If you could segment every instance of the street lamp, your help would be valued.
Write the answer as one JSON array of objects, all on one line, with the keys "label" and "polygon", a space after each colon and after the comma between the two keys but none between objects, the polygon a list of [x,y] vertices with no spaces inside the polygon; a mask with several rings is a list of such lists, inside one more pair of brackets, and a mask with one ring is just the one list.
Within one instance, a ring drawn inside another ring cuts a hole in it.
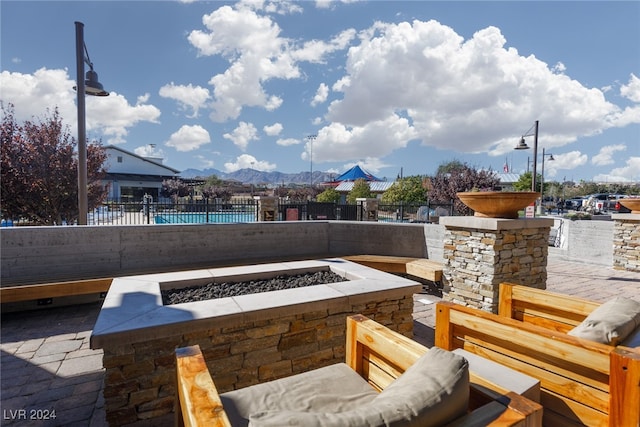
[{"label": "street lamp", "polygon": [[[518,145],[514,148],[517,150],[529,149],[530,147],[526,144],[525,139],[526,136],[534,136],[533,168],[532,179],[532,185],[531,190],[535,192],[536,190],[537,161],[538,135],[539,122],[540,121],[536,120],[533,126],[526,132],[522,136]],[[533,128],[534,134],[530,133]]]},{"label": "street lamp", "polygon": [[[88,52],[84,40],[84,23],[75,21],[76,41],[76,54],[77,76],[76,84],[77,96],[78,148],[78,211],[79,209],[78,222],[79,225],[87,225],[88,202],[87,187],[87,158],[86,135],[85,98],[85,94],[97,96],[108,96],[109,94],[98,81],[98,74],[93,70],[93,65],[89,58]],[[91,68],[86,74],[86,81],[85,78],[85,63]]]},{"label": "street lamp", "polygon": [[315,135],[309,135],[305,138],[307,139],[309,143],[310,153],[310,187],[313,187],[313,152],[312,148],[313,146],[313,142],[317,137],[317,135],[313,134]]},{"label": "street lamp", "polygon": [[542,163],[541,180],[540,191],[543,203],[544,201],[544,170],[545,156],[549,156],[549,161],[553,161],[555,160],[552,153],[545,154],[545,150],[543,147],[542,154]]}]

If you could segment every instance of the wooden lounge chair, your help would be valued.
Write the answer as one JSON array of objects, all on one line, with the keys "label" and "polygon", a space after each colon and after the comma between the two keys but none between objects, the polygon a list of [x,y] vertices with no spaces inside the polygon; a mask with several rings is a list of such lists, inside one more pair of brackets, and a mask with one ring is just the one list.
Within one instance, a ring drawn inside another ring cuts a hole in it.
[{"label": "wooden lounge chair", "polygon": [[605,344],[567,334],[580,323],[600,304],[544,291],[505,284],[500,291],[499,315],[449,302],[439,302],[436,307],[436,322],[435,345],[448,350],[461,348],[540,380],[541,390],[541,402],[544,408],[543,424],[553,426],[587,425],[592,426],[640,426],[640,349]]},{"label": "wooden lounge chair", "polygon": [[[369,427],[371,418],[384,420],[384,408],[390,406],[393,414],[399,406],[404,410],[412,405],[412,396],[429,388],[425,375],[453,376],[457,382],[451,387],[437,387],[449,390],[439,401],[437,410],[453,411],[454,406],[460,406],[460,390],[464,390],[465,398],[458,413],[448,415],[452,420],[443,425],[468,426],[541,426],[542,410],[540,405],[512,392],[504,390],[470,372],[461,376],[446,369],[423,369],[425,361],[430,357],[439,358],[447,363],[460,363],[466,367],[466,360],[449,352],[435,348],[431,350],[361,315],[347,317],[346,364],[339,364],[229,392],[219,395],[198,346],[176,349],[179,404],[176,420],[178,425],[195,426],[230,426],[247,425],[247,418],[259,425],[279,425],[269,423],[270,416],[281,420],[272,406],[293,405],[292,401],[300,400],[299,394],[303,394],[311,389],[310,400],[336,400],[335,396],[352,387],[347,379],[339,380],[348,370],[362,382],[361,395],[370,395],[366,399],[381,399],[387,390],[386,400],[364,403],[358,400],[350,401],[343,412],[315,413],[303,410],[277,409],[290,414],[303,425],[311,419],[315,425],[343,425],[344,417],[350,420],[363,418]],[[426,417],[437,417],[442,415],[429,413],[432,409],[428,407]],[[420,420],[413,419],[413,424],[407,423],[401,425],[423,425]],[[252,411],[259,413],[255,419],[248,412]],[[423,376],[416,382],[416,373]],[[267,390],[280,392],[269,394]],[[329,404],[340,406],[340,402]]]}]

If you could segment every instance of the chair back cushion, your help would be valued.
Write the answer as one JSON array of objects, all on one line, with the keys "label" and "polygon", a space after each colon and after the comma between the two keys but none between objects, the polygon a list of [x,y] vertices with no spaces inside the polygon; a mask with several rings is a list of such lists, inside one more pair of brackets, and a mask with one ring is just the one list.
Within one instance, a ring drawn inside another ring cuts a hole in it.
[{"label": "chair back cushion", "polygon": [[633,332],[636,328],[640,326],[640,302],[631,299],[620,297],[616,297],[604,303],[587,316],[580,324],[568,332],[569,335],[605,344],[613,345],[617,345]]}]

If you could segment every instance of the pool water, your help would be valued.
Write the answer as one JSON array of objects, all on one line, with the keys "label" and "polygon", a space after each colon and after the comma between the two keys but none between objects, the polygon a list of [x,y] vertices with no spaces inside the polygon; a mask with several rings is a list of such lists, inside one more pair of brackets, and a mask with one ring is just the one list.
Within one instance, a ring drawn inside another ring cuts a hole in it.
[{"label": "pool water", "polygon": [[154,220],[156,224],[169,224],[192,223],[233,223],[256,222],[256,216],[254,212],[217,212],[201,213],[203,212],[186,213],[180,212],[182,213],[162,213],[154,215]]}]

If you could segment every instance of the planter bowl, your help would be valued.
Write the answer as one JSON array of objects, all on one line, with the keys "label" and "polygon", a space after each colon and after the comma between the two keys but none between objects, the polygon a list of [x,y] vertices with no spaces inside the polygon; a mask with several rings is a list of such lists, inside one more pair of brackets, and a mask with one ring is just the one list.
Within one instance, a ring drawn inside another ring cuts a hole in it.
[{"label": "planter bowl", "polygon": [[640,198],[625,198],[617,200],[622,204],[622,205],[630,209],[632,214],[640,214]]},{"label": "planter bowl", "polygon": [[515,219],[518,218],[518,211],[523,209],[536,200],[541,194],[537,192],[461,192],[456,194],[461,202],[473,210],[476,217],[499,218]]}]

